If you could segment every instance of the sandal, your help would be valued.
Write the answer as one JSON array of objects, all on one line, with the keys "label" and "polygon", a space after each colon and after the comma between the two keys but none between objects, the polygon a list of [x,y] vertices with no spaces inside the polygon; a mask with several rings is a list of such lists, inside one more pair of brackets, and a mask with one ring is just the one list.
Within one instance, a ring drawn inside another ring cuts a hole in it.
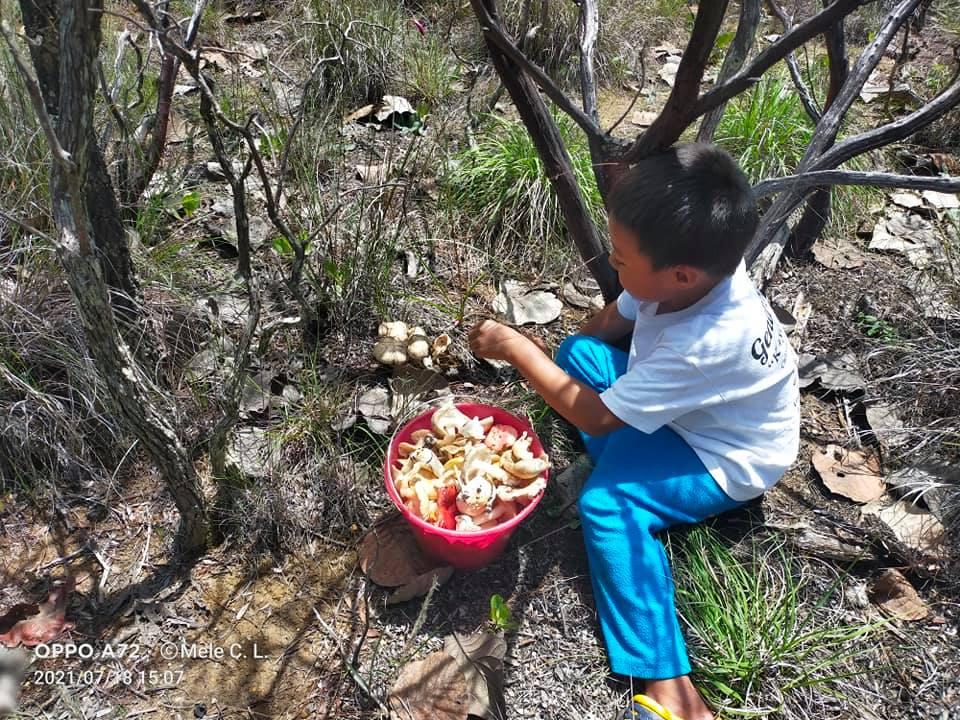
[{"label": "sandal", "polygon": [[682,720],[681,718],[654,700],[643,694],[638,694],[633,697],[630,707],[627,708],[618,716],[618,720]]}]

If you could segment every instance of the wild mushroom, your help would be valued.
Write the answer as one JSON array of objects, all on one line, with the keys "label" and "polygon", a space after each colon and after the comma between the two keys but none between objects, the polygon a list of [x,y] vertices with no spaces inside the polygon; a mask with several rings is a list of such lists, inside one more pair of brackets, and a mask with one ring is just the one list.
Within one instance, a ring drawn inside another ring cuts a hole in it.
[{"label": "wild mushroom", "polygon": [[406,323],[402,321],[386,321],[380,323],[377,334],[381,337],[389,337],[401,342],[407,342],[410,332]]},{"label": "wild mushroom", "polygon": [[551,466],[545,454],[539,457],[513,461],[510,454],[506,454],[501,457],[501,467],[521,482],[511,482],[508,480],[507,484],[514,485],[523,484],[522,481],[532,479],[540,475]]},{"label": "wild mushroom", "polygon": [[431,417],[431,422],[433,430],[440,438],[451,434],[457,433],[470,418],[462,412],[451,401],[442,405],[434,411]]},{"label": "wild mushroom", "polygon": [[492,483],[484,478],[475,478],[464,484],[457,497],[456,505],[460,512],[471,516],[475,516],[490,510],[496,495]]},{"label": "wild mushroom", "polygon": [[506,502],[519,502],[523,504],[527,504],[544,490],[546,486],[546,482],[542,477],[535,480],[524,487],[512,487],[504,485],[497,488],[497,496],[501,503]]},{"label": "wild mushroom", "polygon": [[424,329],[416,325],[412,330],[407,341],[406,352],[408,356],[411,360],[418,361],[426,366],[432,364],[430,357],[430,345]]},{"label": "wild mushroom", "polygon": [[451,339],[449,335],[445,333],[442,333],[434,339],[431,349],[431,355],[435,362],[441,354],[446,352],[451,343]]},{"label": "wild mushroom", "polygon": [[407,362],[407,355],[405,346],[403,342],[391,337],[383,337],[373,346],[373,354],[377,361],[385,365],[399,365]]}]

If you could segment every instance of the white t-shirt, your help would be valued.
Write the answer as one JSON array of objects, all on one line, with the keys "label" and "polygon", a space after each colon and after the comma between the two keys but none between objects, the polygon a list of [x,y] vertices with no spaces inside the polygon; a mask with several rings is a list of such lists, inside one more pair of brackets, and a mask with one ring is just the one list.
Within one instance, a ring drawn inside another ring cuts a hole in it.
[{"label": "white t-shirt", "polygon": [[738,502],[754,498],[776,483],[796,458],[799,447],[800,412],[796,357],[771,307],[753,285],[742,262],[738,269],[692,306],[678,311],[656,315],[658,303],[640,301],[624,291],[616,303],[621,316],[635,322],[626,373],[600,396],[607,408],[624,422],[648,434],[667,424],[688,443],[726,494]]}]

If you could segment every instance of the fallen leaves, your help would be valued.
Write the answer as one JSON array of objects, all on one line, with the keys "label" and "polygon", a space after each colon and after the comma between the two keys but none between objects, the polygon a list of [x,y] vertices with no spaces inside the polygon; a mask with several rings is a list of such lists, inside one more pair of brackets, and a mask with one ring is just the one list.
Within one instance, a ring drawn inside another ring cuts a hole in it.
[{"label": "fallen leaves", "polygon": [[73,576],[68,576],[64,582],[56,585],[51,591],[46,602],[36,605],[16,605],[0,618],[0,643],[8,647],[15,647],[21,644],[30,647],[50,642],[74,627],[74,623],[66,620],[65,615],[69,593],[73,591],[75,584]]},{"label": "fallen leaves", "polygon": [[880,463],[875,454],[860,451],[845,449],[831,443],[825,450],[814,453],[811,462],[830,491],[861,503],[867,503],[881,497],[885,491],[884,481],[880,473]]},{"label": "fallen leaves", "polygon": [[875,516],[889,528],[899,542],[922,557],[933,559],[943,557],[945,550],[945,529],[938,519],[931,513],[909,502],[900,500],[887,505],[877,500],[864,506],[861,511],[865,515]]},{"label": "fallen leaves", "polygon": [[839,391],[853,391],[860,390],[866,385],[866,381],[859,371],[857,357],[851,353],[846,353],[841,355],[832,355],[814,356],[810,354],[802,354],[798,360],[799,382],[801,388],[807,387],[818,381],[824,389]]},{"label": "fallen leaves", "polygon": [[560,317],[564,305],[553,293],[541,290],[533,290],[524,284],[513,280],[506,280],[501,286],[498,293],[493,302],[493,310],[503,316],[510,323],[515,325],[534,324],[546,324]]},{"label": "fallen leaves", "polygon": [[930,610],[904,575],[896,569],[886,569],[874,582],[871,595],[872,600],[887,614],[899,619],[907,621],[917,621],[926,619],[931,615]]},{"label": "fallen leaves", "polygon": [[417,720],[464,720],[467,716],[493,720],[502,720],[507,716],[503,688],[503,664],[507,645],[501,637],[485,633],[477,633],[470,636],[456,634],[445,637],[444,648],[404,667],[390,692],[388,702],[391,708],[399,717]]},{"label": "fallen leaves", "polygon": [[441,586],[452,576],[452,568],[443,565],[427,557],[417,543],[407,522],[397,511],[379,521],[362,539],[359,551],[359,559],[361,568],[371,580],[379,585],[399,588],[387,598],[387,604],[399,603],[427,594],[434,582]]}]

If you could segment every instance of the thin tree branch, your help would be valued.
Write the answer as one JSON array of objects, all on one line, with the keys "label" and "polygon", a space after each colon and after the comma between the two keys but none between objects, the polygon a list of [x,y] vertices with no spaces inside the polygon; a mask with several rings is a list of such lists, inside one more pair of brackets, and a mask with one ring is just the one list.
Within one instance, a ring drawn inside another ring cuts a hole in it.
[{"label": "thin tree branch", "polygon": [[64,170],[68,172],[76,172],[76,166],[70,154],[62,147],[54,129],[52,120],[47,111],[38,82],[25,63],[18,50],[14,33],[5,20],[0,20],[0,31],[3,35],[15,64],[23,80],[54,159],[63,166]]},{"label": "thin tree branch", "polygon": [[610,127],[605,133],[611,136],[614,131],[624,120],[632,110],[640,96],[646,84],[646,72],[645,59],[646,45],[645,42],[640,51],[639,56],[640,73],[638,86],[630,103],[621,115]]},{"label": "thin tree branch", "polygon": [[844,140],[827,151],[810,166],[810,170],[824,170],[834,168],[854,157],[905,138],[946,114],[960,103],[960,82],[956,78],[951,86],[923,107],[906,116],[879,127]]},{"label": "thin tree branch", "polygon": [[[499,24],[489,13],[483,3],[472,4],[480,21],[481,29],[491,42],[508,58],[531,77],[549,98],[578,124],[588,137],[603,143],[604,138],[601,128],[564,93],[541,68],[527,58],[510,40],[505,34]],[[138,4],[143,0],[137,0]]]},{"label": "thin tree branch", "polygon": [[763,180],[753,187],[754,195],[759,198],[775,194],[788,189],[798,189],[829,185],[852,185],[903,188],[947,192],[960,192],[960,177],[929,177],[876,172],[833,170],[824,170]]},{"label": "thin tree branch", "polygon": [[[798,95],[805,110],[814,123],[818,122],[821,116],[821,112],[812,93],[803,78],[794,54],[790,51],[784,59]],[[792,19],[774,0],[766,0],[767,6],[771,13],[780,20],[785,32],[790,32],[793,26]]]},{"label": "thin tree branch", "polygon": [[[742,66],[749,54],[753,46],[757,29],[760,21],[760,0],[741,0],[740,12],[736,34],[729,47],[718,75],[717,83],[722,83],[735,74]],[[704,116],[697,137],[698,142],[711,142],[724,112],[725,102],[712,110]]]},{"label": "thin tree branch", "polygon": [[583,110],[599,128],[597,91],[596,78],[594,67],[594,55],[599,27],[599,19],[596,0],[578,0],[580,8],[579,19],[580,45],[580,79]]},{"label": "thin tree branch", "polygon": [[689,122],[742,92],[757,82],[768,69],[815,36],[822,33],[833,24],[858,8],[876,0],[837,0],[831,5],[807,20],[793,28],[760,54],[748,65],[726,82],[714,88],[701,96],[690,112]]},{"label": "thin tree branch", "polygon": [[637,140],[624,155],[624,162],[634,162],[675,142],[696,116],[691,114],[691,109],[696,105],[705,68],[714,45],[727,7],[727,0],[715,0],[700,3],[690,38],[682,56],[671,93],[659,115],[650,126]]}]

